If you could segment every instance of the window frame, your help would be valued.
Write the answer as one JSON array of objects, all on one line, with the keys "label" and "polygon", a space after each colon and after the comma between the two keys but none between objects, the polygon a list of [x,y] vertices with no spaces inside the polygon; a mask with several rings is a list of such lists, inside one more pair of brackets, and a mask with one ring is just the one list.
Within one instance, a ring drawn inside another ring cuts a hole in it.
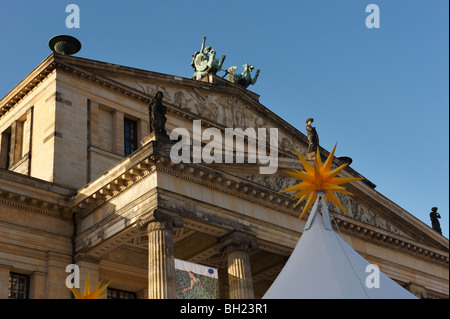
[{"label": "window frame", "polygon": [[126,157],[130,155],[138,149],[137,127],[137,121],[124,117],[124,156]]},{"label": "window frame", "polygon": [[[107,299],[137,299],[137,295],[135,292],[122,290],[108,287],[107,290]],[[133,297],[131,298],[120,298],[121,293],[124,296]],[[112,297],[112,294],[116,294],[116,298]]]},{"label": "window frame", "polygon": [[[14,272],[10,272],[9,276],[8,293],[8,299],[29,299],[30,287],[30,277],[27,275],[19,273]],[[12,297],[13,293],[13,291],[19,294],[24,294],[24,298],[14,298]],[[15,277],[18,281],[18,285],[19,287],[17,289],[13,288],[13,281]],[[19,282],[22,278],[26,281],[23,283]],[[24,292],[21,288],[22,285],[24,285]]]}]

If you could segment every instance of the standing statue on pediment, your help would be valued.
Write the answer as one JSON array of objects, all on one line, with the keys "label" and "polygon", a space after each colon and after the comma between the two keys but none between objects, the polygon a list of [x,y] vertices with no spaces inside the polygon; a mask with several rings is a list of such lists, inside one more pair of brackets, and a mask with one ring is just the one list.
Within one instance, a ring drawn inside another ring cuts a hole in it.
[{"label": "standing statue on pediment", "polygon": [[190,78],[198,80],[209,74],[215,74],[220,71],[226,57],[225,55],[222,55],[221,60],[215,59],[216,51],[209,46],[208,45],[205,49],[206,37],[204,35],[201,50],[196,52],[192,57],[191,65],[194,69],[196,73]]},{"label": "standing statue on pediment", "polygon": [[306,127],[308,142],[308,147],[306,157],[308,159],[314,159],[316,151],[319,146],[319,138],[316,129],[311,125],[314,120],[313,118],[308,118],[306,121],[307,125]]},{"label": "standing statue on pediment", "polygon": [[166,107],[162,103],[163,96],[163,92],[157,91],[151,101],[149,105],[149,132],[159,136],[168,136],[165,129],[165,126],[167,119],[165,115],[167,111]]},{"label": "standing statue on pediment", "polygon": [[441,229],[439,220],[441,217],[439,213],[437,213],[437,207],[432,207],[430,215],[430,217],[432,224],[432,228],[440,234],[442,234],[442,230]]}]

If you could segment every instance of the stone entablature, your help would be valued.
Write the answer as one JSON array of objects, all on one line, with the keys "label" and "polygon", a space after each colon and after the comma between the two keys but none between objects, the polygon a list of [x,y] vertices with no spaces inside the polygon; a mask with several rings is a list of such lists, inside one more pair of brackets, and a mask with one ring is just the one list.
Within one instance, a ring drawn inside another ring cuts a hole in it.
[{"label": "stone entablature", "polygon": [[[52,217],[69,221],[72,219],[72,211],[70,203],[70,199],[76,190],[26,176],[13,172],[5,170],[0,170],[0,180],[3,180],[0,184],[0,205],[13,207],[35,213],[47,215]],[[29,189],[24,190],[23,185],[27,185]]]}]

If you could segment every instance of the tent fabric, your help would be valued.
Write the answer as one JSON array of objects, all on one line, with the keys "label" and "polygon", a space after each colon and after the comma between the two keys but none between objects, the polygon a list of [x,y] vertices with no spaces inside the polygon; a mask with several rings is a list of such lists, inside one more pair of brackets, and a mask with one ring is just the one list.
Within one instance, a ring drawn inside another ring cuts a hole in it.
[{"label": "tent fabric", "polygon": [[[417,299],[415,296],[384,274],[379,271],[379,281],[374,280],[376,274],[373,267],[366,268],[370,263],[349,246],[341,237],[332,230],[327,209],[322,196],[318,197],[310,215],[303,234],[286,264],[272,285],[263,297],[265,299]],[[322,200],[322,215],[318,214],[319,207],[318,202]]]}]

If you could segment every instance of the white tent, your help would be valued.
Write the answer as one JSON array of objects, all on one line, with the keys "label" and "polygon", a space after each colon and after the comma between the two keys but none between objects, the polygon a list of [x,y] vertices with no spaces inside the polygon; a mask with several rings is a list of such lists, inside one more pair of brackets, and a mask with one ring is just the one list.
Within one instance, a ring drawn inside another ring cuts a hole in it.
[{"label": "white tent", "polygon": [[[354,250],[337,234],[332,230],[329,214],[323,198],[323,193],[320,192],[305,226],[304,232],[284,268],[264,296],[263,299],[362,299],[415,299],[416,297],[412,294],[375,268]],[[322,211],[322,217],[318,211]]]}]

